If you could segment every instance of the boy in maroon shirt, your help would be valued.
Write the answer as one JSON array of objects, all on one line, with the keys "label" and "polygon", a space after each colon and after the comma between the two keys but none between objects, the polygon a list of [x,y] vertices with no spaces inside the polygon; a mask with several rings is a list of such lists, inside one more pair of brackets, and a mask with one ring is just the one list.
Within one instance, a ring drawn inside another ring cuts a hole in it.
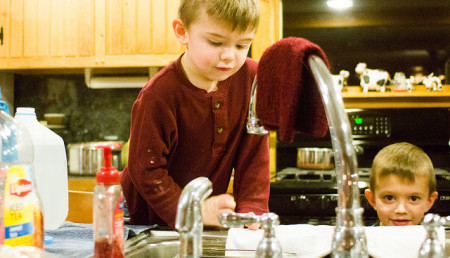
[{"label": "boy in maroon shirt", "polygon": [[[256,73],[257,63],[246,57],[258,25],[259,17],[259,6],[257,0],[182,0],[179,9],[179,17],[173,21],[173,28],[178,41],[187,47],[185,53],[151,79],[139,94],[133,106],[132,113],[128,164],[123,170],[121,181],[130,216],[130,224],[152,224],[167,225],[174,228],[178,200],[184,186],[192,180],[201,176],[209,177],[213,185],[213,194],[202,204],[202,216],[204,225],[218,226],[218,216],[224,212],[233,212],[262,214],[268,211],[268,203],[270,183],[268,137],[248,134],[246,130],[246,124],[251,86]],[[233,196],[225,194],[233,171],[234,175]],[[253,224],[248,227],[255,230],[259,224]]]}]

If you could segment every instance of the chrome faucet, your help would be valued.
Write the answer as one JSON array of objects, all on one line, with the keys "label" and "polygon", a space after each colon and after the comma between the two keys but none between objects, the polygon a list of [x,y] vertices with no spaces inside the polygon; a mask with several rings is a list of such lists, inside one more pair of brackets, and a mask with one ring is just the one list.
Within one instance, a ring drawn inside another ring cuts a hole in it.
[{"label": "chrome faucet", "polygon": [[256,97],[256,75],[255,77],[252,86],[249,104],[249,112],[248,114],[247,125],[246,125],[248,134],[252,134],[263,135],[268,133],[260,123],[255,111],[256,103],[255,99]]},{"label": "chrome faucet", "polygon": [[440,241],[439,241],[437,232],[440,227],[449,223],[450,223],[450,216],[444,217],[440,217],[439,215],[430,213],[425,216],[422,223],[421,223],[425,228],[427,235],[419,251],[419,258],[442,258],[446,257],[445,251]]},{"label": "chrome faucet", "polygon": [[282,258],[282,250],[281,245],[275,236],[275,226],[279,225],[279,217],[274,213],[266,213],[259,216],[255,215],[235,213],[224,213],[219,216],[219,222],[222,226],[227,227],[235,227],[247,224],[260,223],[264,230],[264,234],[256,249],[256,258]]},{"label": "chrome faucet", "polygon": [[309,57],[309,66],[321,94],[329,125],[331,139],[334,151],[335,163],[337,176],[338,198],[338,206],[336,210],[337,215],[335,231],[333,236],[332,249],[332,257],[368,257],[367,242],[365,234],[362,216],[363,210],[360,206],[360,192],[358,184],[359,178],[357,160],[352,138],[350,122],[344,108],[342,97],[336,92],[331,75],[328,69],[321,58],[313,55]]},{"label": "chrome faucet", "polygon": [[[350,122],[344,108],[343,100],[340,95],[336,92],[331,74],[321,58],[313,55],[309,57],[309,68],[319,88],[328,121],[334,153],[337,178],[338,196],[338,206],[336,209],[337,217],[335,230],[332,243],[332,257],[368,257],[367,242],[365,235],[362,216],[363,210],[360,206],[360,193],[358,185],[359,178],[357,160],[353,143],[352,142]],[[255,106],[256,89],[254,89],[250,98],[250,107]],[[248,119],[256,117],[253,108],[250,108]],[[253,133],[253,131],[248,129],[247,133]],[[259,126],[259,120],[253,119],[253,121],[257,121]],[[253,124],[249,120],[248,124]]]},{"label": "chrome faucet", "polygon": [[180,234],[180,258],[190,257],[195,258],[200,258],[202,255],[202,241],[203,225],[201,213],[201,206],[204,201],[212,192],[212,184],[208,178],[204,177],[199,177],[188,183],[184,188],[181,194],[178,204],[176,218],[175,227]]}]

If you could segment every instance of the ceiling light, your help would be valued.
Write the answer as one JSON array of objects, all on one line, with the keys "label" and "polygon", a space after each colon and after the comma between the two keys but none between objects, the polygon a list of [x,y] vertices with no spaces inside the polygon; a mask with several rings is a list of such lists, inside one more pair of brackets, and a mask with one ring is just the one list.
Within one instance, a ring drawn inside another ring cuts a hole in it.
[{"label": "ceiling light", "polygon": [[330,8],[339,9],[341,9],[340,10],[349,8],[353,6],[353,1],[351,0],[329,0],[328,2],[327,0],[327,4]]}]

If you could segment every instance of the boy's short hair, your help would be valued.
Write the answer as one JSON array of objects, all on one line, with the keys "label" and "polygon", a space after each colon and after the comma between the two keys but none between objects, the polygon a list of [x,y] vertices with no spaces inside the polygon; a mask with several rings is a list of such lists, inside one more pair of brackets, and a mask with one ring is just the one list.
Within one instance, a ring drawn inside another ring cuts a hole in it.
[{"label": "boy's short hair", "polygon": [[219,23],[225,24],[225,25],[230,27],[233,31],[236,30],[240,32],[246,31],[248,28],[257,29],[259,22],[259,0],[181,0],[178,12],[179,17],[182,21],[185,27],[187,28],[201,15],[203,11],[212,19]]},{"label": "boy's short hair", "polygon": [[375,192],[375,187],[377,178],[382,178],[390,175],[394,175],[404,180],[409,183],[413,183],[417,177],[427,177],[429,184],[429,195],[436,191],[436,180],[434,172],[434,168],[431,160],[427,154],[420,148],[412,144],[404,142],[389,145],[380,150],[375,157],[373,163],[370,178],[370,188],[372,192]]}]

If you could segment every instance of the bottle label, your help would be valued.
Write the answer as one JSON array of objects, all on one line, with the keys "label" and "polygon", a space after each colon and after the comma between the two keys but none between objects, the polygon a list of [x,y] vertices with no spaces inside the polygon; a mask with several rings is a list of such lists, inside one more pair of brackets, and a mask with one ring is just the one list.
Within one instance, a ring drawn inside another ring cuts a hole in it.
[{"label": "bottle label", "polygon": [[[6,178],[8,171],[8,167],[4,166],[0,163],[0,212],[3,211],[4,211],[4,186],[6,179]],[[0,216],[0,245],[3,245],[4,243],[4,235],[5,237],[4,230],[4,213],[3,216]]]},{"label": "bottle label", "polygon": [[123,244],[124,226],[124,222],[123,215],[124,217],[123,206],[123,197],[121,196],[115,206],[113,217],[113,225],[114,235],[116,239],[116,241],[120,246],[123,251]]},{"label": "bottle label", "polygon": [[35,246],[41,248],[42,246],[42,241],[41,237],[43,232],[42,223],[43,220],[41,211],[39,207],[39,200],[37,196],[35,187],[33,184],[33,170],[32,166],[26,165],[20,165],[18,166],[11,166],[8,171],[5,186],[4,220],[5,230],[5,245],[16,246]]}]

